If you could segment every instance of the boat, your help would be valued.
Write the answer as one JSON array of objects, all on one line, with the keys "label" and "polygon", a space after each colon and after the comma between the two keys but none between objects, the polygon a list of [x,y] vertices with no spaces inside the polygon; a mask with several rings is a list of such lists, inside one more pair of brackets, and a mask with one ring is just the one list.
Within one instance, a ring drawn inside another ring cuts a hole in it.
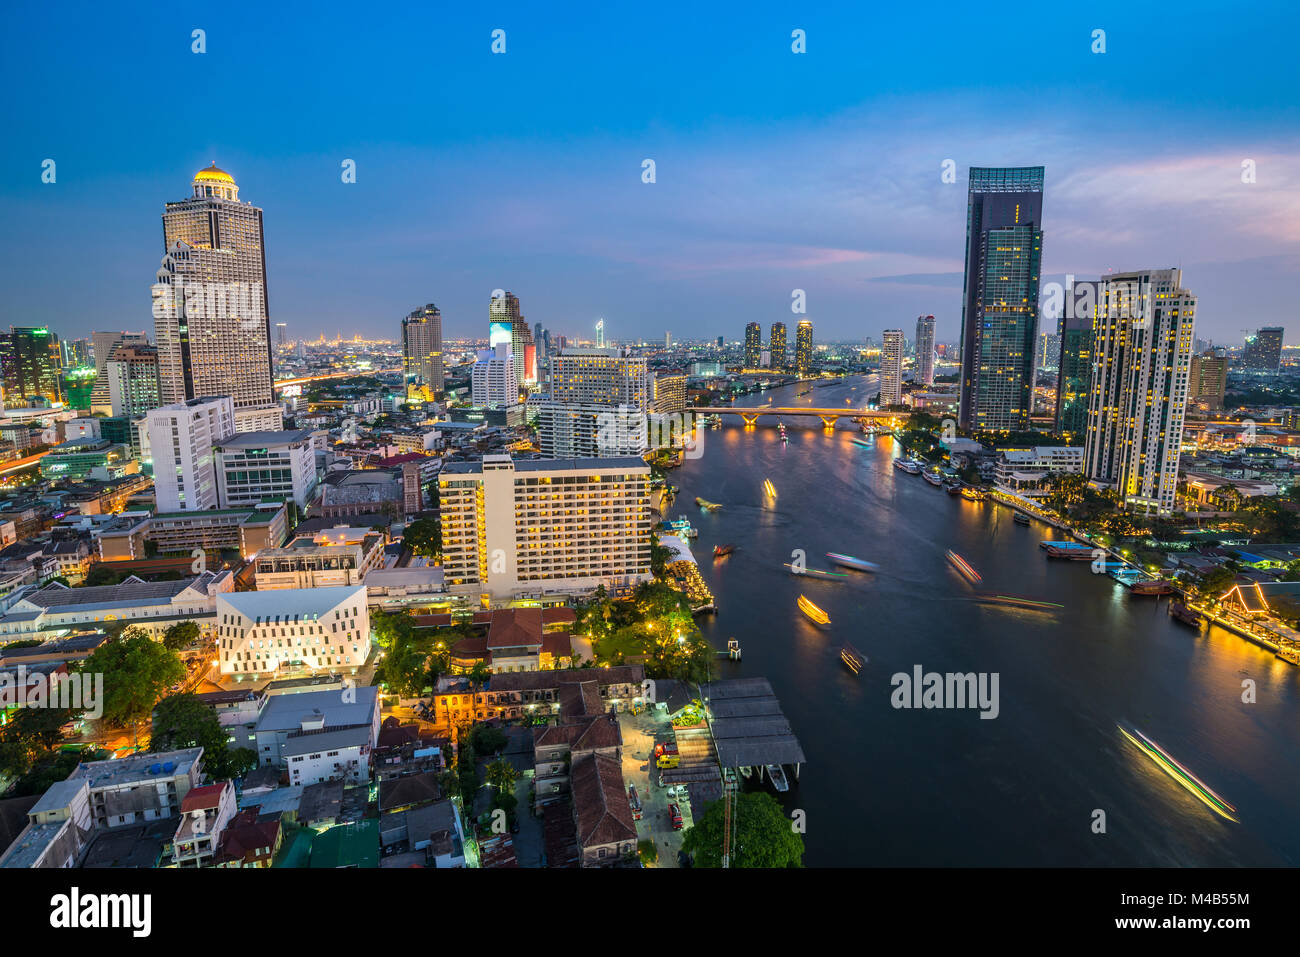
[{"label": "boat", "polygon": [[946,492],[951,496],[960,496],[962,493],[962,485],[958,482],[951,482],[944,485],[944,487]]},{"label": "boat", "polygon": [[785,567],[789,568],[794,574],[830,580],[847,580],[848,576],[842,573],[819,569],[811,568],[797,569],[792,563],[785,563]]},{"label": "boat", "polygon": [[723,508],[721,504],[708,501],[696,496],[695,501],[696,505],[709,511],[714,511]]},{"label": "boat", "polygon": [[854,557],[837,553],[826,553],[826,557],[830,559],[834,564],[844,567],[865,572],[872,572],[877,571],[879,567],[877,564]]},{"label": "boat", "polygon": [[1199,628],[1203,621],[1202,616],[1197,612],[1181,602],[1177,601],[1171,601],[1169,605],[1168,612],[1169,616],[1185,624]]},{"label": "boat", "polygon": [[920,474],[922,470],[920,464],[910,459],[904,459],[900,458],[895,460],[894,467],[913,475]]},{"label": "boat", "polygon": [[801,397],[807,395],[811,392],[811,388],[808,388],[796,393],[796,397]]},{"label": "boat", "polygon": [[971,582],[978,582],[982,580],[982,576],[961,556],[953,550],[950,549],[945,553],[948,560],[961,575]]},{"label": "boat", "polygon": [[776,490],[770,479],[764,479],[764,489],[767,495],[773,498],[777,496]]},{"label": "boat", "polygon": [[715,545],[714,552],[715,558],[723,557],[732,553],[736,547],[734,544],[721,544]]},{"label": "boat", "polygon": [[840,648],[840,657],[843,663],[851,670],[853,674],[858,675],[865,662],[865,657],[850,644],[846,644]]},{"label": "boat", "polygon": [[1279,659],[1300,667],[1300,650],[1292,646],[1284,646],[1279,648],[1275,653],[1275,657]]},{"label": "boat", "polygon": [[789,791],[789,785],[782,766],[778,764],[768,764],[765,768],[776,790],[783,793]]},{"label": "boat", "polygon": [[939,473],[926,470],[922,474],[922,476],[926,482],[933,486],[938,487],[942,486],[943,480]]},{"label": "boat", "polygon": [[1157,580],[1136,581],[1128,588],[1132,594],[1147,596],[1159,596],[1173,593],[1175,586],[1168,580],[1161,579]]},{"label": "boat", "polygon": [[873,447],[870,443],[855,438],[851,440],[853,445],[863,448],[869,449]]},{"label": "boat", "polygon": [[1063,608],[1063,604],[1020,596],[995,593],[980,593],[975,596],[975,600],[982,603],[1004,605],[1039,611],[1052,611]]},{"label": "boat", "polygon": [[801,593],[798,600],[798,608],[811,620],[820,625],[830,625],[830,619],[827,613]]},{"label": "boat", "polygon": [[1015,524],[1023,526],[1028,526],[1031,524],[1030,519],[1027,515],[1021,512],[1015,512],[1013,516],[1013,520]]},{"label": "boat", "polygon": [[1058,558],[1076,561],[1092,561],[1094,557],[1094,548],[1080,543],[1054,543],[1044,546],[1049,558]]},{"label": "boat", "polygon": [[960,488],[960,493],[963,498],[969,501],[982,501],[984,497],[984,493],[980,490],[972,486],[967,485]]},{"label": "boat", "polygon": [[1119,725],[1122,734],[1171,777],[1205,804],[1222,817],[1235,823],[1236,819],[1233,815],[1236,809],[1177,761],[1151,739],[1135,727],[1131,733]]},{"label": "boat", "polygon": [[681,517],[665,523],[665,528],[671,533],[683,538],[693,538],[698,537],[698,531],[692,527],[688,519],[684,517]]}]

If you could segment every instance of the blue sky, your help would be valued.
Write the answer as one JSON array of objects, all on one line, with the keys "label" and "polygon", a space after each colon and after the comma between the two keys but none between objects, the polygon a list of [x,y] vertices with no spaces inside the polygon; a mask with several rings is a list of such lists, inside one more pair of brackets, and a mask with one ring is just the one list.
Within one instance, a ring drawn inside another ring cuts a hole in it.
[{"label": "blue sky", "polygon": [[[512,289],[529,321],[580,337],[603,315],[611,337],[741,336],[745,322],[791,321],[791,289],[804,288],[819,340],[859,338],[935,313],[941,341],[957,338],[968,165],[1046,165],[1044,278],[1178,264],[1199,300],[1198,334],[1228,343],[1256,325],[1283,324],[1298,342],[1295,281],[1300,272],[1300,120],[1294,36],[1300,17],[1281,2],[1232,11],[1219,4],[1086,4],[878,5],[700,4],[495,5],[480,12],[427,3],[401,9],[352,3],[208,5],[11,4],[0,50],[6,148],[0,154],[0,324],[46,324],[71,337],[99,328],[152,329],[149,288],[162,253],[161,205],[187,195],[194,171],[214,160],[238,179],[242,197],[265,208],[271,317],[296,335],[396,333],[401,315],[430,300],[442,308],[447,335],[484,334],[491,290]],[[790,52],[792,29],[806,30],[807,54]],[[506,30],[506,54],[489,52],[494,28]],[[206,30],[207,53],[191,53],[192,29]],[[340,182],[342,160],[357,162],[357,183]],[[41,183],[43,159],[56,160],[57,183]],[[656,160],[656,183],[641,182],[642,159]],[[1091,53],[1093,29],[1106,30],[1106,53]],[[957,163],[958,182],[940,182],[944,159]],[[1256,183],[1240,181],[1244,159],[1255,160]]]}]

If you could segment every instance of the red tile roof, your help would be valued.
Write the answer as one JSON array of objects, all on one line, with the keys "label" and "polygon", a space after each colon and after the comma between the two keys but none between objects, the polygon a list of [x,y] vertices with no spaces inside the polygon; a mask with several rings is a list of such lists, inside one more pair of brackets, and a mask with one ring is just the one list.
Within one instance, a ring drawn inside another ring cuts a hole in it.
[{"label": "red tile roof", "polygon": [[227,781],[223,781],[214,784],[193,788],[188,792],[182,801],[181,808],[182,813],[208,809],[215,809],[219,806],[222,793],[231,783]]},{"label": "red tile roof", "polygon": [[599,753],[591,753],[574,758],[571,771],[571,787],[579,847],[584,848],[626,842],[636,843],[637,835],[619,760]]}]

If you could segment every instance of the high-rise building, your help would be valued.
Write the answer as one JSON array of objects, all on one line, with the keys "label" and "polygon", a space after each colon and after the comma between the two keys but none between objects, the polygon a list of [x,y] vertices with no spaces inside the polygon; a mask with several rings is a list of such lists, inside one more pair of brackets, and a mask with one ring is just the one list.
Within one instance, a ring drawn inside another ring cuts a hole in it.
[{"label": "high-rise building", "polygon": [[716,341],[717,347],[720,349],[724,347],[724,336],[718,336]]},{"label": "high-rise building", "polygon": [[746,325],[744,343],[743,369],[758,369],[760,365],[760,355],[762,350],[761,327],[758,322],[751,322]]},{"label": "high-rise building", "polygon": [[107,375],[107,364],[115,349],[120,345],[132,346],[139,345],[148,345],[148,336],[145,332],[136,333],[121,331],[96,331],[91,333],[96,371],[96,379],[91,395],[91,413],[110,414],[111,405]]},{"label": "high-rise building", "polygon": [[260,410],[252,417],[259,422],[269,421],[279,407],[272,386],[271,343],[262,209],[238,199],[238,188],[232,176],[214,165],[195,174],[191,198],[166,204],[163,218],[165,252],[152,293],[162,401],[169,404],[216,395],[230,395],[237,410]]},{"label": "high-rise building", "polygon": [[1093,359],[1094,325],[1102,300],[1102,283],[1097,281],[1077,281],[1067,289],[1065,307],[1059,321],[1061,328],[1055,411],[1056,433],[1068,436],[1077,442],[1082,440],[1087,429]]},{"label": "high-rise building", "polygon": [[805,376],[812,370],[813,362],[813,326],[811,320],[799,320],[796,331],[795,367],[798,376]]},{"label": "high-rise building", "polygon": [[648,447],[647,423],[651,400],[651,389],[646,358],[628,356],[615,349],[569,349],[552,356],[550,362],[550,393],[537,396],[528,403],[530,416],[536,419],[538,445],[543,455],[550,458],[615,457],[643,454]]},{"label": "high-rise building", "polygon": [[65,369],[71,369],[85,367],[91,364],[93,355],[91,341],[85,338],[71,340],[65,339],[60,342],[62,353],[62,364]]},{"label": "high-rise building", "polygon": [[1196,296],[1181,287],[1181,270],[1175,268],[1113,274],[1102,279],[1102,299],[1094,325],[1093,368],[1085,448],[1085,472],[1090,479],[1112,485],[1127,503],[1166,512],[1173,509],[1192,351]]},{"label": "high-rise building", "polygon": [[116,345],[107,363],[104,376],[106,383],[111,415],[115,417],[136,417],[161,406],[157,348],[152,345]]},{"label": "high-rise building", "polygon": [[402,320],[403,346],[403,368],[407,400],[430,401],[443,394],[444,383],[441,313],[435,304],[431,303],[415,310]]},{"label": "high-rise building", "polygon": [[784,371],[787,367],[787,335],[785,322],[774,322],[770,328],[769,348],[770,358],[770,365],[773,371]]},{"label": "high-rise building", "polygon": [[650,468],[641,458],[512,461],[508,455],[485,455],[481,462],[447,462],[439,476],[444,571],[449,592],[456,595],[485,596],[491,601],[564,594],[586,594],[603,585],[608,592],[622,594],[650,578]]},{"label": "high-rise building", "polygon": [[683,375],[670,373],[657,375],[653,381],[653,407],[656,412],[662,414],[682,413],[686,409],[687,386],[687,377]]},{"label": "high-rise building", "polygon": [[671,331],[665,331],[664,340],[664,346],[666,351],[672,349],[672,336]]},{"label": "high-rise building", "polygon": [[280,323],[276,323],[277,343],[278,347],[283,347],[288,344],[287,329],[287,324],[282,322]]},{"label": "high-rise building", "polygon": [[605,336],[605,324],[603,318],[597,321],[595,328],[595,340],[596,348],[605,348],[606,339]]},{"label": "high-rise building", "polygon": [[650,398],[650,390],[647,358],[628,355],[616,349],[569,349],[552,357],[551,369],[552,385],[550,397],[554,402],[593,403],[613,406],[624,405],[643,410],[647,409]]},{"label": "high-rise building", "polygon": [[493,409],[505,408],[518,405],[520,401],[520,390],[509,344],[501,343],[492,351],[482,356],[474,365],[471,375],[471,401],[475,407]]},{"label": "high-rise building", "polygon": [[1061,335],[1054,329],[1045,329],[1038,334],[1035,362],[1036,369],[1047,372],[1058,372],[1059,364],[1061,345]]},{"label": "high-rise building", "polygon": [[489,346],[494,349],[502,341],[509,341],[517,379],[521,385],[536,383],[537,379],[535,365],[536,359],[534,350],[532,364],[529,363],[529,347],[534,345],[532,334],[520,310],[519,298],[504,290],[502,295],[492,297],[489,306]]},{"label": "high-rise building", "polygon": [[934,382],[935,345],[934,343],[935,317],[931,315],[924,315],[917,318],[915,338],[916,381],[923,386],[931,386]]},{"label": "high-rise building", "polygon": [[1242,364],[1245,370],[1273,374],[1279,372],[1284,329],[1280,327],[1265,327],[1260,329],[1252,336],[1246,336]]},{"label": "high-rise building", "polygon": [[223,396],[192,399],[148,411],[146,418],[147,439],[153,466],[157,512],[200,511],[219,508],[219,494],[214,461],[214,446],[235,434],[235,412],[232,397]]},{"label": "high-rise building", "polygon": [[888,329],[883,331],[880,373],[880,396],[879,403],[881,407],[898,405],[902,405],[902,369],[904,336],[902,329]]},{"label": "high-rise building", "polygon": [[3,381],[3,404],[6,409],[23,408],[32,405],[34,400],[52,405],[64,402],[65,397],[61,380],[62,364],[62,351],[57,335],[43,327],[11,327],[10,333],[0,334],[0,375]]},{"label": "high-rise building", "polygon": [[1226,381],[1229,362],[1225,348],[1207,350],[1191,358],[1189,381],[1189,400],[1203,405],[1210,410],[1218,410],[1223,409],[1226,391]]},{"label": "high-rise building", "polygon": [[960,425],[964,429],[1027,430],[1032,401],[1042,235],[1043,166],[1015,168],[970,168],[962,331]]}]

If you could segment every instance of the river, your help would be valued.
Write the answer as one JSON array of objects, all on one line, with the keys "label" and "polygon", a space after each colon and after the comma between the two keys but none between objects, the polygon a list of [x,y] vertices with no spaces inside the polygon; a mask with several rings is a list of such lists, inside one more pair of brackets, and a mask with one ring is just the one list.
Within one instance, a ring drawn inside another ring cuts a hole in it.
[{"label": "river", "polygon": [[[1048,560],[1037,543],[1060,535],[1043,525],[1017,526],[1006,507],[957,499],[890,465],[898,453],[892,437],[869,439],[870,449],[851,444],[857,433],[847,422],[828,434],[817,419],[787,419],[789,443],[783,446],[774,423],[745,430],[736,416],[706,432],[702,456],[669,473],[681,491],[668,516],[686,514],[701,533],[691,545],[720,610],[700,623],[717,648],[738,637],[744,662],[721,664],[721,675],[768,677],[808,759],[782,802],[805,813],[807,866],[1296,865],[1300,858],[1300,670],[1231,633],[1212,627],[1199,633],[1167,617],[1167,599],[1139,598],[1083,563]],[[987,721],[975,710],[893,708],[891,675],[925,671],[998,674],[999,714]],[[1222,820],[1124,738],[1116,724],[1139,728],[1236,808],[1239,824]],[[859,377],[796,396],[808,386],[787,386],[740,400],[741,405],[862,406],[878,388]],[[951,547],[983,574],[982,590],[1004,590],[1066,605],[1053,614],[978,604],[944,556]],[[811,567],[830,568],[825,552],[842,552],[881,564],[878,574],[853,573],[845,583],[794,577],[784,566],[800,548]],[[829,613],[831,625],[815,627],[795,607],[801,591]],[[856,677],[841,664],[837,648],[847,639],[869,658]],[[709,514],[692,505],[696,495],[725,506]],[[733,555],[714,561],[714,544],[736,543]],[[1246,679],[1254,683],[1256,702],[1242,703]],[[778,497],[766,500],[763,479],[774,482]]]}]

